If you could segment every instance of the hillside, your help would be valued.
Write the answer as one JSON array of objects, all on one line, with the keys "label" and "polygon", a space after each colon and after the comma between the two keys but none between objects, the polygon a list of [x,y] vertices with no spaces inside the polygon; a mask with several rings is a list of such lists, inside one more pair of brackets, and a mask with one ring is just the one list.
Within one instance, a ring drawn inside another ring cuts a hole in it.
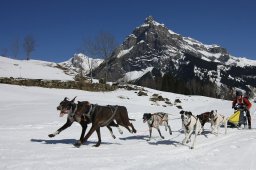
[{"label": "hillside", "polygon": [[[19,85],[24,86],[35,86],[49,88],[74,89],[78,89],[92,91],[107,91],[116,89],[118,87],[107,84],[100,84],[98,80],[92,79],[92,83],[86,76],[90,69],[88,62],[89,61],[90,65],[92,62],[92,68],[98,65],[102,60],[94,59],[89,58],[82,54],[78,54],[73,57],[68,61],[60,63],[49,62],[37,60],[16,60],[0,56],[0,83],[7,84]],[[81,67],[85,67],[82,70]]]},{"label": "hillside", "polygon": [[56,80],[74,80],[74,77],[82,72],[83,76],[85,76],[90,72],[90,68],[94,69],[95,68],[99,66],[103,61],[102,59],[93,59],[83,54],[79,53],[80,54],[76,54],[67,61],[66,61],[59,63],[50,62],[38,60],[18,60],[4,57],[0,56],[0,77],[7,77],[31,79]]},{"label": "hillside", "polygon": [[9,77],[18,78],[35,79],[56,80],[73,80],[73,77],[64,73],[64,71],[58,68],[56,63],[43,61],[37,60],[17,60],[4,57],[0,57],[0,77]]}]

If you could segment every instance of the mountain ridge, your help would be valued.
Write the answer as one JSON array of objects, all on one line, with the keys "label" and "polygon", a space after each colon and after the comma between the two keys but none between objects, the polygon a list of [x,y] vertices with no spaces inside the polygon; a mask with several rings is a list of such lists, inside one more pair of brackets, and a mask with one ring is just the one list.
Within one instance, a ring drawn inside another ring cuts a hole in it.
[{"label": "mountain ridge", "polygon": [[[241,89],[247,92],[251,92],[254,91],[256,79],[252,73],[254,73],[256,69],[256,61],[243,58],[238,58],[233,56],[224,48],[215,44],[211,45],[206,45],[197,40],[183,36],[174,32],[158,22],[154,21],[153,17],[148,17],[142,25],[134,29],[131,34],[126,37],[124,41],[112,54],[109,59],[103,62],[100,66],[95,69],[94,74],[95,78],[103,78],[106,72],[110,73],[107,77],[109,81],[116,81],[120,82],[125,81],[129,81],[139,85],[144,85],[147,87],[174,92],[180,92],[187,94],[198,94],[199,91],[205,91],[204,96],[207,90],[202,90],[206,86],[210,86],[211,96],[212,97],[224,96],[224,98],[229,98],[236,89]],[[148,69],[150,67],[156,68],[153,71],[158,75],[151,74],[153,73],[147,75],[148,78],[143,77],[132,80],[127,79],[126,73],[136,72]],[[177,83],[182,85],[186,90],[182,91],[176,91],[177,87],[167,88],[170,80],[164,80],[164,76],[168,74],[174,78]],[[200,87],[196,92],[191,89],[191,84],[194,79]],[[157,84],[153,77],[160,76],[162,80],[157,80]],[[165,88],[163,82],[169,82]],[[224,95],[227,90],[230,95]],[[248,68],[251,72],[246,71]],[[127,80],[123,80],[125,76]],[[144,78],[144,82],[140,80]],[[241,74],[238,73],[240,69]]]}]

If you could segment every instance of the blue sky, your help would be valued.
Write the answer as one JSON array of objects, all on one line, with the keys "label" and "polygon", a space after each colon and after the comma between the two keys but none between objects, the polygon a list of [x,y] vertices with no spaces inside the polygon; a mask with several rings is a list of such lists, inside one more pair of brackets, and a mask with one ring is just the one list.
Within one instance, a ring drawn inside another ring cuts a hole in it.
[{"label": "blue sky", "polygon": [[[216,0],[212,1],[202,0],[133,0],[126,1],[118,0],[95,0],[91,1],[87,0],[0,0],[0,52],[7,48],[8,50],[8,55],[12,55],[11,46],[12,42],[18,37],[21,43],[26,35],[32,35],[35,39],[37,44],[36,49],[32,54],[32,58],[49,61],[61,62],[71,58],[73,54],[77,52],[85,37],[94,37],[101,32],[109,32],[115,36],[119,44],[132,32],[134,28],[142,24],[147,16],[152,15],[157,22],[165,24],[171,30],[184,36],[188,36],[207,44],[218,44],[227,49],[233,56],[243,56],[252,59],[256,59],[256,48],[255,44],[256,36],[256,1],[252,0]],[[24,53],[22,46],[18,55],[18,59],[25,59]]]}]

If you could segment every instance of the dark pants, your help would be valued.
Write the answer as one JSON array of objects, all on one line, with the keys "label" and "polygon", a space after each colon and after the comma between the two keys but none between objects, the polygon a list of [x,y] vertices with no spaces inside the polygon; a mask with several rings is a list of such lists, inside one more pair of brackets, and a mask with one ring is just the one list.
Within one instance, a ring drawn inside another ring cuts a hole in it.
[{"label": "dark pants", "polygon": [[243,125],[247,125],[247,118],[246,114],[247,114],[245,110],[240,110],[239,124],[239,126]]},{"label": "dark pants", "polygon": [[239,120],[240,118],[239,125],[239,126],[243,124],[246,125],[247,125],[247,121],[248,123],[248,128],[251,129],[251,118],[250,111],[246,109],[242,110],[240,110],[240,116]]},{"label": "dark pants", "polygon": [[251,129],[251,118],[250,111],[246,109],[245,112],[246,110],[246,115],[248,122],[248,128]]}]

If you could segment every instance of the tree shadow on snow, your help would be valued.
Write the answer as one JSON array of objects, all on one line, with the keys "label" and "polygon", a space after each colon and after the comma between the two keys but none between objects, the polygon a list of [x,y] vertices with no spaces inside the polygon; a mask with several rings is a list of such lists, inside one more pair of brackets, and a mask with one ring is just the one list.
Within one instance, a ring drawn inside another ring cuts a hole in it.
[{"label": "tree shadow on snow", "polygon": [[[29,141],[34,142],[45,144],[73,144],[77,142],[77,140],[75,139],[65,139],[55,140],[49,139],[51,140],[45,139],[32,139]],[[83,144],[84,145],[95,144],[98,142],[94,141],[88,141]],[[105,142],[101,142],[101,144],[112,144],[114,143]]]}]

